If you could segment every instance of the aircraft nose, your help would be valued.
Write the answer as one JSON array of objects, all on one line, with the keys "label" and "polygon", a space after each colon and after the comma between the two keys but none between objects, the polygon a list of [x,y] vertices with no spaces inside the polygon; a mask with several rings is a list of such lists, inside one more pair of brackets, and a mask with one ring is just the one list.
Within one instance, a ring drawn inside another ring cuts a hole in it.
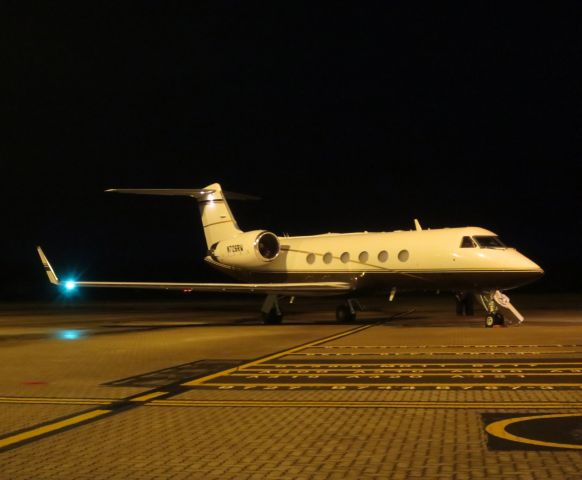
[{"label": "aircraft nose", "polygon": [[538,265],[527,257],[523,256],[523,268],[529,272],[531,272],[532,276],[534,276],[538,277],[544,275],[544,270]]},{"label": "aircraft nose", "polygon": [[536,281],[544,275],[544,271],[541,267],[531,260],[522,254],[517,253],[517,263],[516,265],[517,269],[520,273],[518,274],[521,279],[521,285],[529,284]]}]

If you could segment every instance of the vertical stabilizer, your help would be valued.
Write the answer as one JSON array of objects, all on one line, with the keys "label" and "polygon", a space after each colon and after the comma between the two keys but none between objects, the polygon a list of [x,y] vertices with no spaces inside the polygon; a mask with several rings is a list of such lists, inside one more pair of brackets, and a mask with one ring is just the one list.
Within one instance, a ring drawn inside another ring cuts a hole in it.
[{"label": "vertical stabilizer", "polygon": [[204,232],[208,248],[217,242],[224,239],[231,238],[242,233],[237,224],[227,203],[220,184],[214,183],[204,188],[204,190],[213,192],[197,198]]}]

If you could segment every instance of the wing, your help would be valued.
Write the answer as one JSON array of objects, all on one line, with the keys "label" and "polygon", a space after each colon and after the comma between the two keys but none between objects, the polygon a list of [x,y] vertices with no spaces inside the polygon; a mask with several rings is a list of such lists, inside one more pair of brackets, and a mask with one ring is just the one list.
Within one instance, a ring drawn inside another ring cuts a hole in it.
[{"label": "wing", "polygon": [[323,296],[340,295],[348,292],[353,289],[351,284],[346,282],[310,282],[288,283],[195,283],[169,282],[116,282],[94,281],[60,281],[49,262],[41,247],[37,247],[38,254],[51,284],[62,286],[69,291],[78,287],[148,289],[194,291],[207,292],[243,293],[258,294],[274,294],[288,296]]}]

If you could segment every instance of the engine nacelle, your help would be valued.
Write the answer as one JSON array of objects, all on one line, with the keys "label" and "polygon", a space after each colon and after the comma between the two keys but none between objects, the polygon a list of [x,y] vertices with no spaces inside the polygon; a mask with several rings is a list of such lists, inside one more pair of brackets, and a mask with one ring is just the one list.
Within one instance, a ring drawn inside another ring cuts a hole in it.
[{"label": "engine nacelle", "polygon": [[280,245],[278,237],[271,232],[260,230],[243,233],[231,239],[221,241],[211,246],[209,253],[214,260],[226,265],[241,267],[260,267],[274,260],[280,254]]}]

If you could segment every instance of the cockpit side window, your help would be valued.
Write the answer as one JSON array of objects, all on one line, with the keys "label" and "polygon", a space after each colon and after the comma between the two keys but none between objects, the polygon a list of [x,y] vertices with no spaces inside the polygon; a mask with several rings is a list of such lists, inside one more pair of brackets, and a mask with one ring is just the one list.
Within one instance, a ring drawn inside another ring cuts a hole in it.
[{"label": "cockpit side window", "polygon": [[475,248],[476,246],[475,242],[474,242],[470,236],[466,236],[462,238],[462,241],[460,247],[463,248]]},{"label": "cockpit side window", "polygon": [[474,239],[481,248],[507,248],[505,244],[496,236],[473,236]]}]

